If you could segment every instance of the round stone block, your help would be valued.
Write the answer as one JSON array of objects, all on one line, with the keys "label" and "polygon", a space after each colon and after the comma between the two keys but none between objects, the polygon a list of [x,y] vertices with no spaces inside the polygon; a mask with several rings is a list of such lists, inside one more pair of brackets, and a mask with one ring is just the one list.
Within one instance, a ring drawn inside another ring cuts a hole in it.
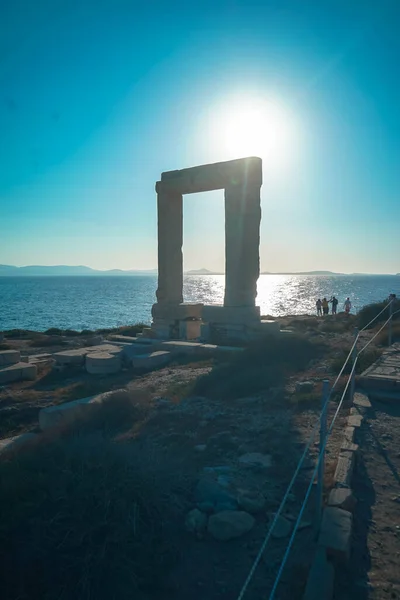
[{"label": "round stone block", "polygon": [[88,373],[93,374],[111,374],[119,372],[121,368],[121,363],[120,356],[106,352],[99,352],[86,355],[86,369]]}]

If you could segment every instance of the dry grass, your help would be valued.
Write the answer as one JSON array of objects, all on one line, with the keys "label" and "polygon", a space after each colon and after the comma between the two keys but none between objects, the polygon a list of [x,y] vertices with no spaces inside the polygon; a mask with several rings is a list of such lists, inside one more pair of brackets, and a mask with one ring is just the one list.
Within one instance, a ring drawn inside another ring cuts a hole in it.
[{"label": "dry grass", "polygon": [[135,398],[125,392],[115,395],[111,401],[94,408],[71,429],[67,427],[42,437],[41,441],[0,460],[0,547],[1,551],[0,572],[3,600],[13,600],[19,598],[48,600],[78,598],[83,600],[137,597],[139,591],[161,589],[171,561],[171,549],[163,529],[162,505],[147,469],[142,468],[140,462],[128,445],[112,442],[112,432],[133,421],[137,413]]}]

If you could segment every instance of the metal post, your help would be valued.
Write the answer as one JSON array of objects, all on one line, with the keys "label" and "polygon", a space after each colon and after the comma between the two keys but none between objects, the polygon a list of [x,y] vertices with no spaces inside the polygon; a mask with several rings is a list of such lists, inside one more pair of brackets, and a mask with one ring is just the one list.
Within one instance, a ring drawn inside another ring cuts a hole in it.
[{"label": "metal post", "polygon": [[315,533],[318,534],[322,516],[323,504],[324,474],[325,468],[325,450],[327,427],[327,408],[329,393],[329,380],[323,380],[322,407],[320,423],[319,461],[317,479],[317,495],[316,510]]},{"label": "metal post", "polygon": [[[354,393],[355,389],[355,367],[352,371],[350,389],[350,398],[349,403],[352,404],[353,402]],[[352,353],[352,366],[354,367],[358,354],[357,347],[357,343],[355,343],[354,346]],[[354,338],[356,342],[357,338],[357,337],[359,333],[357,326],[354,329]]]},{"label": "metal post", "polygon": [[389,308],[390,318],[388,325],[388,346],[390,347],[392,344],[392,324],[393,306],[394,302],[392,298]]}]

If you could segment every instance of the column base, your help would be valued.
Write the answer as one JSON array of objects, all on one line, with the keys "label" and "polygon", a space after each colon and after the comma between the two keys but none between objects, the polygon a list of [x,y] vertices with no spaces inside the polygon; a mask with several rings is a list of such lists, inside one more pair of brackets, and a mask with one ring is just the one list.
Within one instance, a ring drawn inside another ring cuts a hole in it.
[{"label": "column base", "polygon": [[203,308],[204,304],[198,303],[162,304],[153,304],[152,310],[153,322],[151,327],[152,333],[152,337],[160,339],[193,340],[200,337],[200,326]]},{"label": "column base", "polygon": [[255,306],[243,307],[236,307],[217,305],[206,305],[203,309],[202,316],[203,322],[226,324],[245,324],[260,323],[260,308]]}]

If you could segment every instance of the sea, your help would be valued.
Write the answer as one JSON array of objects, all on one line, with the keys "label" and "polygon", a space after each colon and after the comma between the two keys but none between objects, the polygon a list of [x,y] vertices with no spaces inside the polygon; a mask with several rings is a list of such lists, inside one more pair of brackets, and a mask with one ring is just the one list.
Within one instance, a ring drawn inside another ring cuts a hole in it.
[{"label": "sea", "polygon": [[[15,329],[27,329],[35,331],[42,331],[52,327],[75,330],[109,328],[140,322],[151,323],[151,306],[155,301],[157,276],[65,276],[25,277],[0,277],[0,331]],[[318,298],[337,296],[341,308],[346,297],[350,297],[353,305],[352,312],[357,312],[365,305],[385,299],[391,293],[400,294],[400,276],[381,275],[331,276],[299,275],[261,275],[258,282],[257,304],[261,310],[261,314],[276,317],[288,315],[315,314],[315,303]],[[184,301],[211,304],[222,304],[224,292],[224,275],[188,276],[184,280]]]}]

